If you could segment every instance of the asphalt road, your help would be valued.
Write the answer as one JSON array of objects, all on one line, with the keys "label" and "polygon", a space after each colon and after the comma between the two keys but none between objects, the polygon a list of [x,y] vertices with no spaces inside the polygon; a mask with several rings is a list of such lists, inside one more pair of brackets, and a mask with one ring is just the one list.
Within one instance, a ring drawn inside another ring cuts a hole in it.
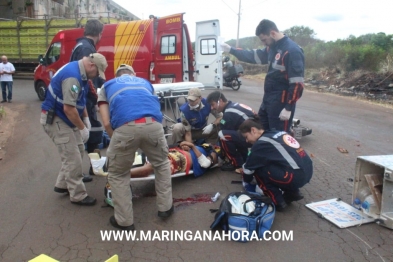
[{"label": "asphalt road", "polygon": [[[393,154],[393,109],[349,98],[306,91],[298,104],[296,117],[301,119],[302,124],[313,129],[313,134],[300,140],[301,144],[312,157],[314,165],[314,175],[310,183],[301,189],[305,199],[291,205],[284,213],[277,213],[271,231],[293,233],[293,241],[269,241],[242,243],[226,241],[102,241],[100,230],[113,230],[108,221],[114,210],[103,205],[105,177],[95,177],[93,182],[86,184],[89,195],[96,197],[99,203],[92,207],[82,207],[71,204],[68,197],[52,192],[60,164],[60,160],[56,148],[39,125],[40,103],[34,91],[30,80],[15,80],[13,103],[4,105],[19,113],[12,135],[4,148],[7,152],[0,164],[0,261],[26,261],[43,253],[61,261],[104,261],[114,254],[118,254],[121,261],[352,261],[393,261],[393,235],[391,230],[373,223],[345,229],[340,229],[308,209],[304,204],[338,197],[347,203],[351,201],[352,183],[347,180],[354,177],[356,157],[363,155],[380,155]],[[186,202],[179,200],[219,192],[223,196],[230,192],[242,190],[240,184],[231,184],[232,180],[240,181],[240,176],[232,172],[224,172],[216,168],[199,178],[183,177],[173,178],[173,197],[178,200],[174,215],[164,222],[157,217],[153,182],[133,182],[135,226],[139,230],[158,232],[165,230],[190,230],[194,232],[208,229],[214,217],[208,209],[218,207],[220,203]],[[223,92],[230,100],[244,103],[258,110],[263,93],[262,84],[246,81],[238,92],[225,87]],[[349,154],[342,154],[336,147],[346,148]],[[87,156],[84,160],[84,171],[88,171]]]}]

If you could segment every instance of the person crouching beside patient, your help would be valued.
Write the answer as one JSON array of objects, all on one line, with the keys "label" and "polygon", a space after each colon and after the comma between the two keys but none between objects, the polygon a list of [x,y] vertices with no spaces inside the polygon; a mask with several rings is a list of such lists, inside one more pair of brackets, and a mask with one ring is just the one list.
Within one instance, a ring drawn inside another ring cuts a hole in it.
[{"label": "person crouching beside patient", "polygon": [[301,148],[297,140],[284,131],[270,130],[264,130],[259,122],[250,119],[243,122],[239,127],[239,131],[248,143],[253,144],[246,161],[243,166],[243,182],[250,183],[255,175],[258,186],[262,189],[263,193],[272,199],[276,207],[277,211],[283,211],[289,203],[303,199],[303,195],[300,193],[299,189],[309,182],[313,173],[313,166],[312,161],[303,148]]}]

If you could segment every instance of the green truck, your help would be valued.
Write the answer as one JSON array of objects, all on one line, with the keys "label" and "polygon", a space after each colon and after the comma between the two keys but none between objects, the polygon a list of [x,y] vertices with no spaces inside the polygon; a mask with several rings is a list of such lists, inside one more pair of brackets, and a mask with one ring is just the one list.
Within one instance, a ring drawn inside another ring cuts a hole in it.
[{"label": "green truck", "polygon": [[[61,30],[83,27],[89,18],[70,19],[60,18],[47,18],[41,19],[19,18],[16,20],[0,20],[0,55],[7,55],[9,62],[13,63],[17,72],[25,71],[29,72],[33,72],[38,63],[38,56],[44,54],[54,35]],[[116,19],[118,18],[102,17],[101,16],[100,21],[105,24],[110,24],[117,23],[124,20]]]}]

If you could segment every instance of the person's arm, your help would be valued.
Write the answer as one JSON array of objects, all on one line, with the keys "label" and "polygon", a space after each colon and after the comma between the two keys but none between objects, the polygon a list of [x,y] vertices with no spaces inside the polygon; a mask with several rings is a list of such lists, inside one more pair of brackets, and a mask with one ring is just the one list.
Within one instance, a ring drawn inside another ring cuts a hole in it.
[{"label": "person's arm", "polygon": [[[75,106],[64,104],[63,107],[64,112],[67,117],[71,122],[73,124],[80,130],[83,130],[85,127],[85,125],[81,119],[77,110]],[[86,110],[85,108],[84,113]]]},{"label": "person's arm", "polygon": [[303,50],[299,49],[288,53],[284,58],[285,64],[287,68],[289,85],[287,99],[285,109],[292,112],[294,106],[298,100],[302,95],[304,87],[304,56],[302,51]]},{"label": "person's arm", "polygon": [[[212,161],[208,159],[205,155],[200,152],[199,150],[194,144],[187,141],[184,141],[180,143],[181,148],[183,146],[188,146],[195,154],[198,159],[198,163],[201,167],[206,168],[210,167],[212,163]],[[193,164],[195,164],[194,162]]]},{"label": "person's arm", "polygon": [[109,106],[107,103],[101,102],[103,103],[99,103],[99,107],[102,121],[105,129],[109,137],[112,137],[113,133],[113,130],[111,125],[110,122]]},{"label": "person's arm", "polygon": [[144,165],[139,167],[131,168],[130,173],[130,177],[133,178],[142,177],[146,177],[151,174],[153,174],[154,170],[151,164],[152,163],[148,163]]},{"label": "person's arm", "polygon": [[268,50],[267,48],[261,49],[245,50],[241,50],[233,48],[230,49],[230,54],[234,55],[237,58],[241,61],[254,64],[267,64],[268,62]]}]

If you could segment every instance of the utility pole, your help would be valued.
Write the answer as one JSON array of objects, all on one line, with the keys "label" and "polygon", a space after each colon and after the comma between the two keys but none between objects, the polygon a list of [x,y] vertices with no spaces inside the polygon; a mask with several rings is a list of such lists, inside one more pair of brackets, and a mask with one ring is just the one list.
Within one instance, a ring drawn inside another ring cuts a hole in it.
[{"label": "utility pole", "polygon": [[240,47],[239,46],[239,34],[240,22],[240,18],[241,12],[240,14],[241,10],[241,0],[239,0],[239,4],[238,19],[238,24],[237,33],[236,48]]}]

